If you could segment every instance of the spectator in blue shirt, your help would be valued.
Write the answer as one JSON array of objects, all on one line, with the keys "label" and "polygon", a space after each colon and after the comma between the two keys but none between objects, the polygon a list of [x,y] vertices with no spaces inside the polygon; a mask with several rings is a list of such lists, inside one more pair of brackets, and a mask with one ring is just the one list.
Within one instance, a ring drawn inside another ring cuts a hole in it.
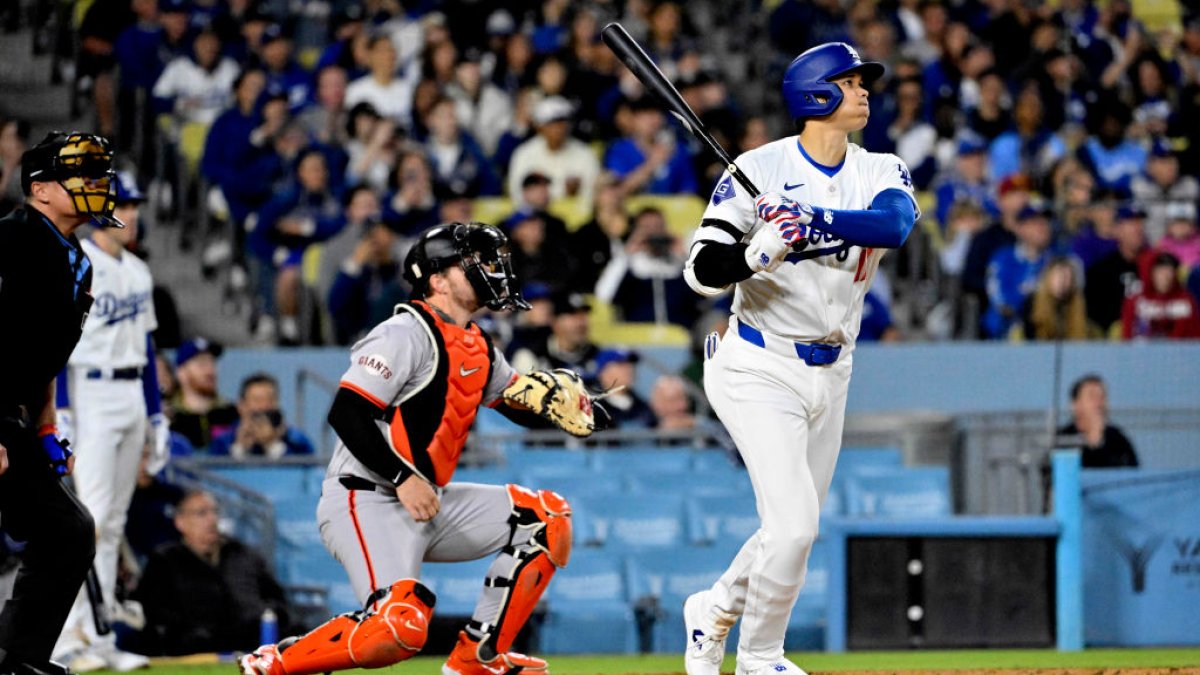
[{"label": "spectator in blue shirt", "polygon": [[400,241],[392,230],[379,220],[365,225],[363,234],[350,255],[343,260],[329,292],[328,305],[337,344],[350,344],[371,328],[392,315],[395,305],[408,297],[408,290],[401,280],[401,258]]},{"label": "spectator in blue shirt", "polygon": [[299,265],[308,246],[334,236],[345,226],[346,220],[342,202],[330,187],[330,177],[325,157],[318,148],[310,148],[301,152],[295,163],[294,182],[262,207],[254,228],[249,235],[247,244],[254,256],[259,298],[266,316],[279,315],[278,334],[282,344],[297,344],[300,337],[300,327],[297,322],[300,284]]},{"label": "spectator in blue shirt", "polygon": [[1021,316],[1026,303],[1036,289],[1041,270],[1050,257],[1049,248],[1051,237],[1050,213],[1043,205],[1031,204],[1023,209],[1018,216],[1016,231],[1016,244],[999,249],[992,257],[987,270],[987,289],[989,306],[983,317],[984,336],[994,339],[1004,339]]},{"label": "spectator in blue shirt", "polygon": [[311,75],[293,60],[291,41],[279,25],[269,25],[264,29],[260,41],[259,55],[267,78],[267,89],[283,91],[286,95],[290,111],[294,113],[309,105],[313,100],[313,87]]},{"label": "spectator in blue shirt", "polygon": [[985,211],[991,218],[1000,215],[988,185],[987,144],[981,137],[970,134],[962,137],[958,144],[958,153],[955,163],[955,171],[947,172],[939,182],[935,192],[936,200],[936,221],[945,233],[951,207],[956,203],[963,201],[971,202]]},{"label": "spectator in blue shirt", "polygon": [[239,419],[230,430],[214,438],[208,453],[217,456],[230,456],[237,459],[260,457],[276,459],[286,455],[312,455],[316,453],[312,443],[300,429],[287,424],[279,406],[279,389],[277,380],[269,374],[259,372],[249,376],[241,383],[237,405]]},{"label": "spectator in blue shirt", "polygon": [[435,186],[455,192],[468,192],[478,195],[500,195],[500,181],[486,155],[474,138],[460,127],[453,100],[441,95],[432,103],[423,122],[429,132],[424,142],[424,147],[433,168]]},{"label": "spectator in blue shirt", "polygon": [[629,104],[632,112],[629,135],[614,142],[609,148],[604,161],[604,167],[616,175],[625,194],[647,193],[652,194],[695,194],[698,187],[692,164],[686,150],[686,144],[679,143],[673,130],[665,125],[665,118],[658,105],[646,96]]},{"label": "spectator in blue shirt", "polygon": [[1141,145],[1125,137],[1125,132],[1130,120],[1129,110],[1117,101],[1110,101],[1096,108],[1093,134],[1077,151],[1077,157],[1096,179],[1098,186],[1103,189],[1113,190],[1123,194],[1129,194],[1133,178],[1142,173],[1145,168],[1148,154]]},{"label": "spectator in blue shirt", "polygon": [[1017,98],[1013,113],[1014,128],[998,136],[990,145],[989,162],[993,181],[999,182],[1016,173],[1024,173],[1037,181],[1044,177],[1066,152],[1066,146],[1058,136],[1043,126],[1043,107],[1036,85],[1024,89]]}]

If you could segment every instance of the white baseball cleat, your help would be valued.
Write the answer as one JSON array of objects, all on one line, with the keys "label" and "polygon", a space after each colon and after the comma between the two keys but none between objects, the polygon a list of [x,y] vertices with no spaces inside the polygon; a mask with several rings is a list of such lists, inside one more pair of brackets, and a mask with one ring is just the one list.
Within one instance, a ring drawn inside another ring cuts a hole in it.
[{"label": "white baseball cleat", "polygon": [[704,607],[702,591],[689,596],[684,605],[684,615],[687,639],[687,646],[685,652],[685,669],[688,675],[719,675],[725,652],[725,645],[729,630],[737,618],[733,617],[723,626],[716,626],[708,618]]},{"label": "white baseball cleat", "polygon": [[736,668],[735,675],[808,675],[805,671],[787,659],[780,659],[749,670],[739,663]]}]

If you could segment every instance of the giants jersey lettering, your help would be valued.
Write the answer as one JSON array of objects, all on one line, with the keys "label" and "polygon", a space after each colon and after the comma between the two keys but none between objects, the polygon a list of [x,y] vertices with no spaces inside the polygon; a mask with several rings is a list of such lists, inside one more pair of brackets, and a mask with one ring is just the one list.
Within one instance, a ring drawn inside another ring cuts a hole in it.
[{"label": "giants jersey lettering", "polygon": [[[815,221],[807,228],[809,244],[803,251],[790,253],[774,273],[760,272],[736,285],[733,308],[735,314],[760,329],[798,341],[836,343],[852,347],[859,330],[864,300],[884,251],[849,245],[837,236],[821,231],[822,222]],[[831,175],[811,161],[802,150],[795,135],[756,148],[738,157],[735,163],[760,190],[777,192],[797,201],[837,210],[866,210],[878,193],[891,188],[905,190],[917,204],[906,164],[893,154],[872,153],[850,143],[843,164]],[[755,200],[726,172],[718,183],[703,218],[726,221],[748,236],[765,224],[756,217]],[[695,240],[718,240],[713,228],[700,228]]]},{"label": "giants jersey lettering", "polygon": [[69,360],[70,365],[77,367],[113,369],[117,368],[140,367],[147,365],[146,334],[158,328],[152,298],[153,281],[147,264],[131,253],[123,252],[119,258],[111,256],[88,238],[81,243],[93,265],[92,307],[84,325],[83,334]]}]

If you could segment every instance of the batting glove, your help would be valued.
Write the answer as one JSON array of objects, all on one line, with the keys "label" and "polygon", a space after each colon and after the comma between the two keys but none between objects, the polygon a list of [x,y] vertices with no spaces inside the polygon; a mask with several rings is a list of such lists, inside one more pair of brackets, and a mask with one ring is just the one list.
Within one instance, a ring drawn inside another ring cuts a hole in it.
[{"label": "batting glove", "polygon": [[150,416],[149,420],[150,444],[151,442],[150,454],[145,467],[146,473],[152,476],[157,474],[165,467],[168,462],[170,454],[169,448],[170,444],[170,430],[168,422],[164,414],[157,413]]},{"label": "batting glove", "polygon": [[785,237],[781,231],[774,228],[771,224],[767,223],[760,227],[751,238],[745,253],[745,259],[748,266],[754,272],[766,271],[773,272],[782,262],[785,257],[792,249],[792,240]]},{"label": "batting glove", "polygon": [[68,408],[61,408],[56,410],[55,417],[55,425],[58,437],[68,441],[73,441],[74,437],[73,411]]},{"label": "batting glove", "polygon": [[805,226],[811,223],[813,219],[813,210],[809,205],[798,202],[777,192],[767,192],[760,195],[755,201],[757,216],[765,222],[781,226],[786,221],[794,221],[799,226]]},{"label": "batting glove", "polygon": [[52,471],[58,476],[64,476],[70,473],[69,459],[73,456],[67,440],[58,438],[54,425],[45,425],[39,431],[39,439],[49,459],[49,465]]}]

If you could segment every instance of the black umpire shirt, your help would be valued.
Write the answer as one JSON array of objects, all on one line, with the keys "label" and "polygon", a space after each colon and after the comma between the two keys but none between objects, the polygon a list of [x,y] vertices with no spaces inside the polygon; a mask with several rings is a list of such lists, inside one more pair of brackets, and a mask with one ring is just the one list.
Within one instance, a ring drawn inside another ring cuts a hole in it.
[{"label": "black umpire shirt", "polygon": [[[17,405],[31,406],[43,400],[46,388],[64,366],[78,341],[92,300],[90,293],[92,280],[91,264],[74,234],[64,237],[47,218],[29,206],[25,206],[0,219],[0,415],[9,415]],[[27,409],[28,414],[35,419],[41,410]]]}]

